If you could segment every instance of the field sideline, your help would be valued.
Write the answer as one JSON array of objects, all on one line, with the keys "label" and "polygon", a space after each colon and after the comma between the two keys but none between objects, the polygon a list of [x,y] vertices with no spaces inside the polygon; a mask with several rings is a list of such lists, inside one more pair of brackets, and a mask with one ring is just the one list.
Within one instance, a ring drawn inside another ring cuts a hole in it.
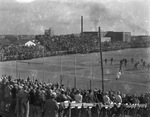
[{"label": "field sideline", "polygon": [[[45,65],[43,65],[43,58],[34,59],[30,60],[18,61],[19,62],[14,61],[0,62],[0,74],[13,75],[11,76],[16,77],[16,73],[22,78],[27,78],[28,75],[32,79],[34,75],[34,78],[40,80],[38,81],[43,81],[55,83],[60,81],[60,74],[62,74],[64,78],[63,79],[63,84],[64,84],[69,87],[73,87],[74,76],[76,76],[77,80],[77,87],[80,88],[89,88],[89,81],[92,77],[93,79],[92,84],[92,88],[101,88],[101,69],[99,61],[100,59],[99,53],[93,53],[89,54],[85,54],[81,55],[81,54],[72,55],[48,57],[45,57],[44,60]],[[136,62],[140,61],[141,58],[147,62],[147,63],[150,62],[150,48],[140,48],[136,49],[131,49],[112,51],[107,52],[103,52],[103,61],[106,57],[109,60],[113,57],[114,60],[113,65],[110,65],[110,61],[108,61],[107,65],[106,66],[104,62],[104,74],[105,86],[105,90],[120,90],[125,93],[135,93],[139,94],[143,92],[144,91],[149,91],[150,89],[150,72],[145,69],[140,65],[138,69],[139,70],[133,70],[134,64],[131,64],[131,57],[132,59],[133,57]],[[126,58],[128,61],[127,66],[123,68],[123,73],[120,79],[116,81],[116,73],[118,72],[119,68],[119,63],[121,59]]]}]

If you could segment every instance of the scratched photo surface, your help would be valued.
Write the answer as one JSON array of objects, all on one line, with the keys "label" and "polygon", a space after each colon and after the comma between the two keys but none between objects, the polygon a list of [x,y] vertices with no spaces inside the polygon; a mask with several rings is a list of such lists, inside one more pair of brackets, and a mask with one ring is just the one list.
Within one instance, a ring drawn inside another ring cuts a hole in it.
[{"label": "scratched photo surface", "polygon": [[[102,83],[103,81],[105,91],[115,90],[119,90],[123,93],[134,94],[132,93],[140,94],[150,90],[150,50],[149,46],[150,42],[150,0],[0,0],[0,72],[0,76],[4,75],[9,76],[9,75],[14,79],[18,78],[25,79],[29,76],[31,80],[36,79],[40,82],[49,82],[53,83],[60,82],[66,86],[72,88],[76,86],[78,88],[89,89],[102,88]],[[102,53],[103,65],[103,77],[102,74],[102,66],[99,48],[99,26],[101,30]],[[121,66],[120,61],[124,59],[127,59],[126,66],[124,60]],[[121,69],[121,73],[119,76],[118,73]],[[110,61],[112,57],[114,61]],[[31,44],[32,47],[27,47]],[[76,77],[76,83],[74,82]]]}]

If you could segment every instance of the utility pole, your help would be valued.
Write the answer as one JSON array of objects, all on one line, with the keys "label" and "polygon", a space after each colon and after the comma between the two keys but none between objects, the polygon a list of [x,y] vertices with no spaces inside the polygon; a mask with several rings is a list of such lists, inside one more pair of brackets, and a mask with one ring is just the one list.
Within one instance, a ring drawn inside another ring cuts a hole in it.
[{"label": "utility pole", "polygon": [[19,53],[18,55],[19,43],[19,37],[17,37],[17,43],[18,47],[17,51],[16,55],[17,53],[16,58],[16,78],[18,78],[18,61]]},{"label": "utility pole", "polygon": [[63,78],[62,73],[62,56],[60,54],[60,85],[62,85]]},{"label": "utility pole", "polygon": [[90,82],[90,91],[92,88],[93,76],[93,60],[91,58],[91,66],[90,77],[91,75]]},{"label": "utility pole", "polygon": [[45,39],[44,41],[43,54],[43,83],[45,80]]},{"label": "utility pole", "polygon": [[102,50],[101,37],[101,31],[100,27],[98,28],[99,32],[99,45],[100,53],[101,67],[102,81],[102,92],[104,92],[104,76],[103,67],[103,63]]},{"label": "utility pole", "polygon": [[76,88],[76,59],[75,57],[74,64],[74,88]]}]

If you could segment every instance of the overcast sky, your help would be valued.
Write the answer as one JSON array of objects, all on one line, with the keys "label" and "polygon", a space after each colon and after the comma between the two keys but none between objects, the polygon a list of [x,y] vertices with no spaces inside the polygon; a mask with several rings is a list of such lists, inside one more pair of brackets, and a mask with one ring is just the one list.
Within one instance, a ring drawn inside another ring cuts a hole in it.
[{"label": "overcast sky", "polygon": [[150,0],[0,0],[0,34],[43,34],[45,29],[52,27],[55,34],[61,34],[80,33],[80,19],[82,14],[84,17],[84,31],[96,31],[99,25],[103,31],[129,31],[133,34],[150,34]]}]

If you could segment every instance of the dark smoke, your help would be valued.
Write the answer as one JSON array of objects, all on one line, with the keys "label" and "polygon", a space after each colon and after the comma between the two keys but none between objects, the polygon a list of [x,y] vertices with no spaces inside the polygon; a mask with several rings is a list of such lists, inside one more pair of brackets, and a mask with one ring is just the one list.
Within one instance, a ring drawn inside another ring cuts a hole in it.
[{"label": "dark smoke", "polygon": [[93,23],[95,30],[97,29],[97,25],[99,24],[101,19],[102,19],[108,15],[108,12],[106,8],[104,8],[106,7],[101,4],[92,4],[89,9],[89,17],[91,22]]},{"label": "dark smoke", "polygon": [[90,5],[89,3],[89,10],[88,12],[89,18],[95,29],[96,30],[98,26],[99,25],[101,24],[112,27],[115,25],[116,25],[116,22],[118,25],[118,22],[122,21],[122,23],[130,29],[130,31],[133,30],[131,31],[135,31],[143,33],[148,34],[148,31],[141,26],[139,26],[141,25],[135,22],[131,20],[133,19],[130,17],[129,16],[127,20],[127,18],[123,18],[121,12],[120,13],[116,12],[118,13],[112,13],[111,11],[112,9],[105,8],[107,7],[102,4],[98,4],[94,3],[92,4]]}]

